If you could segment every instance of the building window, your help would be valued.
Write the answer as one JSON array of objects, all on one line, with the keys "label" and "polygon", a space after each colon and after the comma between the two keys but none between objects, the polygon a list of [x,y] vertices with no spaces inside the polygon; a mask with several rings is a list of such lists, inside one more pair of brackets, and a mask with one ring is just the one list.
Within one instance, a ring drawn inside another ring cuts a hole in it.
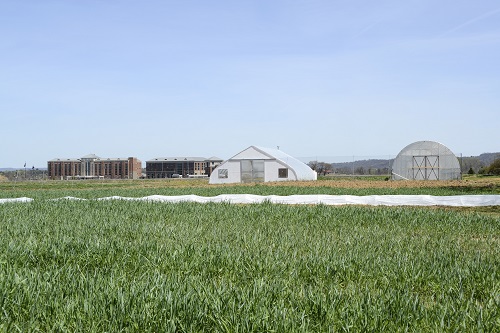
[{"label": "building window", "polygon": [[227,179],[228,177],[228,169],[219,169],[218,172],[218,178],[223,178]]},{"label": "building window", "polygon": [[279,168],[278,171],[278,177],[281,178],[288,178],[288,169],[286,168]]}]

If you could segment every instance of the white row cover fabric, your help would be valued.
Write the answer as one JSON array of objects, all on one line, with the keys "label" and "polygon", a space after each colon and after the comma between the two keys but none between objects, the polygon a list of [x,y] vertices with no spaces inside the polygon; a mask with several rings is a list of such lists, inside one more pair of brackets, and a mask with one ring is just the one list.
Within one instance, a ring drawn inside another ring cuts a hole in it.
[{"label": "white row cover fabric", "polygon": [[[472,195],[450,196],[412,195],[376,195],[364,196],[342,195],[302,195],[280,196],[274,195],[264,196],[248,194],[225,194],[212,197],[206,197],[194,195],[169,196],[155,195],[137,198],[116,196],[100,198],[96,200],[122,200],[156,202],[167,202],[171,203],[188,202],[207,203],[212,202],[217,203],[250,204],[268,202],[278,204],[290,204],[294,205],[307,204],[312,205],[316,204],[333,205],[359,205],[382,206],[443,206],[466,207],[489,206],[500,206],[500,195]],[[0,199],[0,203],[17,202],[29,202],[33,200],[29,198],[12,198],[10,199]],[[85,199],[71,197],[66,197],[53,200],[87,200]]]},{"label": "white row cover fabric", "polygon": [[32,198],[22,197],[20,198],[10,198],[0,199],[0,204],[2,203],[19,202],[30,202],[34,200]]}]

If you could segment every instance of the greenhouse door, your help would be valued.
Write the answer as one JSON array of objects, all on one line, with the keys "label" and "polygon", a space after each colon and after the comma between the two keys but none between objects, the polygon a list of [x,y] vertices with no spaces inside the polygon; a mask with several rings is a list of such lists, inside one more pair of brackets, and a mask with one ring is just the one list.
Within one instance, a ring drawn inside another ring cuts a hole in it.
[{"label": "greenhouse door", "polygon": [[439,180],[439,156],[435,155],[429,156],[413,156],[413,180]]},{"label": "greenhouse door", "polygon": [[241,180],[243,183],[256,182],[264,182],[264,160],[241,160]]}]

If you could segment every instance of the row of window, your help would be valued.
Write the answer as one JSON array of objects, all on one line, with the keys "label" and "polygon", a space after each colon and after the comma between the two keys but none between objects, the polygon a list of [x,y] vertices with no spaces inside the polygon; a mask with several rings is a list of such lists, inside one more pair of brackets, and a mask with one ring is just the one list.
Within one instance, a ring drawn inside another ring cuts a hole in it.
[{"label": "row of window", "polygon": [[126,175],[129,173],[128,163],[119,162],[117,163],[96,163],[86,162],[84,165],[84,171],[82,171],[82,163],[48,163],[48,169],[49,175],[58,176],[71,176],[80,175],[85,172],[85,176],[112,176],[113,170],[116,177],[123,174]]},{"label": "row of window", "polygon": [[207,169],[207,163],[203,162],[161,162],[149,163],[149,161],[146,165],[146,171],[148,175],[152,175],[154,173],[169,173],[186,174],[205,174],[209,172]]}]

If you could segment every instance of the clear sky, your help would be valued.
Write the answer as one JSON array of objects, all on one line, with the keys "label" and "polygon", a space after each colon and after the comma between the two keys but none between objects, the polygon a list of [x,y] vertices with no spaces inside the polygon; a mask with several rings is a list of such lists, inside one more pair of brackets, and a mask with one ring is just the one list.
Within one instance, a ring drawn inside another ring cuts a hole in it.
[{"label": "clear sky", "polygon": [[413,141],[428,140],[441,142],[457,154],[467,156],[500,151],[500,2],[496,0],[219,0],[0,0],[0,167],[45,166],[51,158],[78,158],[91,153],[104,157],[137,157],[143,161],[163,156],[193,156],[229,158],[251,145],[276,148],[298,158],[320,156],[393,156]]}]

